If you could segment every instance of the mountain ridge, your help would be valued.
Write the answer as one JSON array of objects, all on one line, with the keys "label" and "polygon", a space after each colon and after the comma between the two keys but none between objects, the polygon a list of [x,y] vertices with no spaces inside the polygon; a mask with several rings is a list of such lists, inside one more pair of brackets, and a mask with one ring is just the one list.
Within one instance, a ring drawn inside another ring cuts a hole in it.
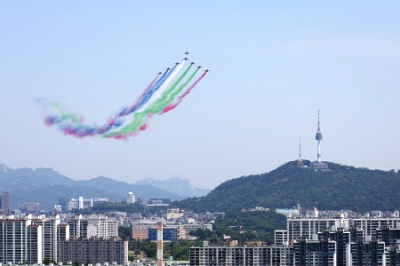
[{"label": "mountain ridge", "polygon": [[[327,162],[330,168],[328,172],[315,171],[309,168],[297,168],[297,161],[291,161],[267,173],[255,175],[244,176],[226,181],[219,185],[205,197],[186,199],[179,202],[174,202],[173,206],[187,210],[202,211],[220,211],[237,210],[259,206],[272,209],[279,208],[291,208],[299,202],[302,206],[311,207],[315,206],[319,209],[350,209],[356,211],[371,210],[375,209],[386,210],[400,209],[400,205],[397,200],[398,191],[400,187],[400,174],[392,171],[373,170],[365,168],[359,168]],[[304,164],[309,165],[311,161],[303,160]]]},{"label": "mountain ridge", "polygon": [[207,195],[211,190],[200,188],[196,188],[189,179],[185,178],[175,177],[171,177],[166,180],[157,180],[152,178],[142,179],[132,184],[135,185],[143,185],[148,184],[171,191],[174,191],[179,194],[186,197],[203,196]]},{"label": "mountain ridge", "polygon": [[[23,168],[13,169],[4,164],[0,164],[0,192],[10,192],[11,196],[11,208],[15,209],[24,202],[39,202],[42,209],[51,210],[58,201],[58,197],[65,196],[69,198],[82,196],[86,198],[98,197],[109,198],[110,201],[118,201],[123,199],[128,192],[133,192],[137,198],[170,198],[174,200],[184,199],[186,197],[151,185],[134,185],[124,182],[101,176],[87,180],[75,180],[65,176],[50,168]],[[57,188],[64,193],[54,191]]]}]

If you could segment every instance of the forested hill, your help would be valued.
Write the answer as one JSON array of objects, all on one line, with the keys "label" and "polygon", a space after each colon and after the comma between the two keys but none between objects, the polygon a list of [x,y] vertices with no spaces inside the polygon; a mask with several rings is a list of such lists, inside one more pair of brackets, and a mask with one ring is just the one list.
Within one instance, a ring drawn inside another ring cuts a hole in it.
[{"label": "forested hill", "polygon": [[[321,210],[350,209],[355,211],[376,210],[396,210],[400,209],[398,197],[400,190],[400,173],[392,171],[372,170],[364,168],[358,168],[327,162],[331,171],[327,172],[314,171],[308,168],[297,168],[297,161],[291,161],[268,173],[257,175],[246,176],[226,181],[213,190],[205,197],[188,199],[176,202],[172,205],[186,210],[201,211],[218,211],[237,210],[259,206],[272,209],[279,208],[291,208],[299,202],[304,207],[316,207]],[[309,160],[304,162],[309,165]]]}]

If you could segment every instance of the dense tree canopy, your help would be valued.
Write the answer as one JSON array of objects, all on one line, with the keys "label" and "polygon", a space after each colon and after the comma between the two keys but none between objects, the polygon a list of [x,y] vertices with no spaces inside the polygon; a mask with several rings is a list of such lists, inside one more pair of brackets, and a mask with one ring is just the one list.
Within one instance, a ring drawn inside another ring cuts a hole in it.
[{"label": "dense tree canopy", "polygon": [[331,163],[328,163],[330,172],[315,171],[309,168],[297,168],[297,162],[293,161],[285,164],[271,172],[263,174],[241,177],[224,182],[204,197],[188,199],[173,203],[173,206],[198,212],[205,211],[218,211],[237,210],[259,206],[266,207],[271,209],[280,208],[291,208],[299,202],[303,207],[316,207],[321,210],[348,209],[359,211],[378,209],[383,210],[394,210],[400,208],[397,197],[400,186],[400,174],[394,171],[371,170],[364,168],[358,168]]},{"label": "dense tree canopy", "polygon": [[262,211],[248,212],[235,211],[231,212],[227,212],[223,218],[217,218],[214,225],[215,231],[203,230],[199,229],[191,234],[197,236],[201,240],[205,240],[210,241],[211,244],[222,244],[224,241],[224,236],[230,236],[230,239],[237,240],[242,244],[247,241],[260,241],[273,243],[274,230],[286,228],[286,217],[273,211]]}]

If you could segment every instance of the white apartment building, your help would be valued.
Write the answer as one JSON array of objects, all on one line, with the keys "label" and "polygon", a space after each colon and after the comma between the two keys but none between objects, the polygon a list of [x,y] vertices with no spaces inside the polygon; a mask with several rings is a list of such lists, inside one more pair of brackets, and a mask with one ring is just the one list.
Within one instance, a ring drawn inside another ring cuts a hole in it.
[{"label": "white apartment building", "polygon": [[33,264],[40,263],[42,262],[42,244],[41,246],[42,233],[40,225],[31,225],[32,221],[32,217],[29,213],[24,219],[14,219],[14,216],[8,215],[0,216],[0,262],[4,264],[9,263],[15,264],[24,262],[26,261]]},{"label": "white apartment building", "polygon": [[86,238],[96,237],[101,238],[108,239],[112,237],[118,237],[118,223],[116,219],[112,218],[108,218],[107,216],[101,215],[91,215],[87,217],[88,223],[87,234]]},{"label": "white apartment building", "polygon": [[344,218],[342,215],[338,218],[287,218],[287,237],[285,241],[297,240],[303,238],[312,239],[313,234],[317,234],[318,232],[322,232],[325,228],[330,228],[333,226],[347,228],[349,224],[349,220]]},{"label": "white apartment building", "polygon": [[71,239],[78,238],[86,238],[87,236],[87,232],[88,220],[82,218],[84,217],[80,214],[79,214],[73,219],[68,221],[69,229],[69,236]]},{"label": "white apartment building", "polygon": [[371,217],[365,217],[361,218],[355,218],[350,220],[350,223],[353,227],[358,228],[363,230],[363,234],[364,239],[365,239],[372,236],[374,237],[376,233],[376,229],[381,228],[387,227],[394,228],[400,228],[400,218],[396,217],[389,218]]},{"label": "white apartment building", "polygon": [[34,224],[35,225],[28,225],[27,230],[27,237],[26,260],[30,263],[38,264],[42,262],[43,260],[42,253],[43,255],[42,246],[42,227],[43,226]]},{"label": "white apartment building", "polygon": [[67,204],[67,210],[78,209],[83,209],[91,207],[93,207],[93,199],[85,199],[81,196],[77,198],[79,199],[72,198]]},{"label": "white apartment building", "polygon": [[32,222],[37,225],[41,225],[42,230],[42,258],[56,261],[57,259],[57,244],[58,240],[57,235],[57,230],[58,226],[60,223],[60,216],[58,215],[54,215],[53,217],[41,219],[34,219]]},{"label": "white apartment building", "polygon": [[274,233],[274,244],[277,245],[284,245],[287,240],[287,230],[275,230]]},{"label": "white apartment building", "polygon": [[80,214],[73,219],[68,221],[69,231],[69,238],[73,239],[78,238],[88,238],[95,237],[107,239],[113,237],[118,237],[118,224],[117,220],[113,218],[109,218],[103,215],[90,215],[85,220],[81,214]]},{"label": "white apartment building", "polygon": [[[59,214],[46,218],[42,215],[37,215],[27,214],[23,218],[15,219],[13,215],[6,215],[0,216],[0,264],[21,264],[25,262],[32,264],[40,264],[46,259],[54,261],[58,261],[59,243],[66,242],[71,238],[77,240],[82,237],[86,240],[92,237],[105,240],[114,239],[110,242],[101,242],[101,245],[110,245],[109,258],[114,259],[113,248],[117,246],[122,248],[122,254],[119,250],[117,255],[118,261],[125,262],[127,258],[127,242],[118,242],[118,225],[116,219],[108,219],[107,216],[99,215],[93,215],[88,217],[88,219],[83,219],[82,215],[78,215],[75,219],[68,222],[68,224],[61,224]],[[76,242],[78,246],[80,241]],[[91,240],[90,243],[95,243]],[[75,254],[68,254],[72,256]],[[66,254],[64,249],[64,255]]]}]

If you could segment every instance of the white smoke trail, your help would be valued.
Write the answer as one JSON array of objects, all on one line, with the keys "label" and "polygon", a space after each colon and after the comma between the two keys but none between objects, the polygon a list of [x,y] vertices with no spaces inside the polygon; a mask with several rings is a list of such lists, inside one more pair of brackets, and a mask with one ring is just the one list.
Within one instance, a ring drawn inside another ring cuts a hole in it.
[{"label": "white smoke trail", "polygon": [[151,97],[146,104],[145,104],[139,109],[135,112],[141,112],[145,110],[150,106],[158,99],[160,98],[165,90],[167,90],[169,85],[180,71],[182,68],[185,62],[185,60],[183,60],[178,66],[169,76],[156,92]]}]

